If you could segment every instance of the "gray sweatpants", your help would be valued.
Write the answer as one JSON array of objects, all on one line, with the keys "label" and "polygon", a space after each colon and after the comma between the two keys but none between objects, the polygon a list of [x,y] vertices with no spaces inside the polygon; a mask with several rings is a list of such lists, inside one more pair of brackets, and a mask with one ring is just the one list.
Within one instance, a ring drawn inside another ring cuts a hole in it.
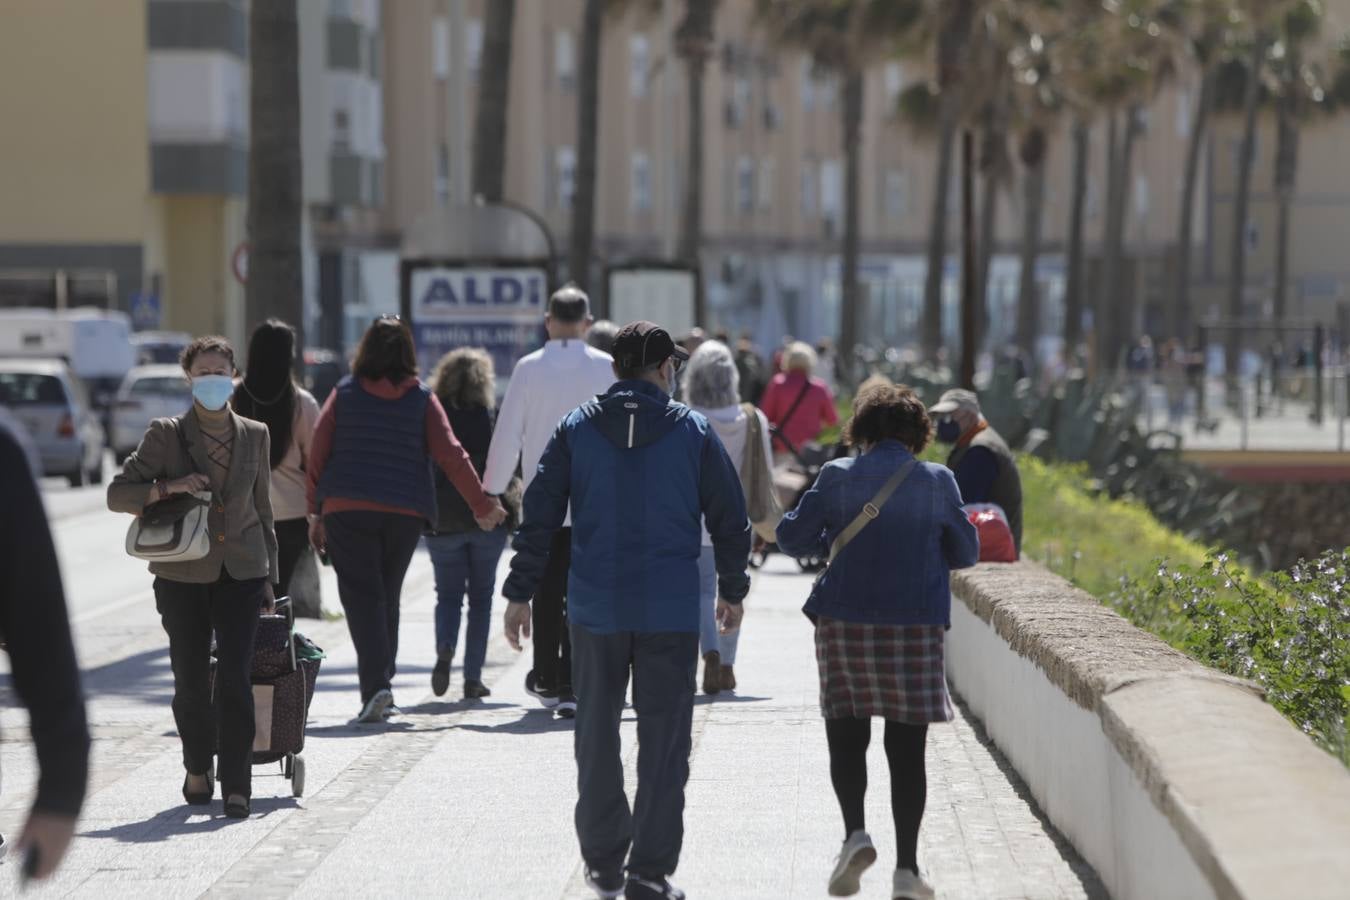
[{"label": "gray sweatpants", "polygon": [[[596,634],[575,624],[571,626],[573,685],[578,701],[574,743],[579,795],[574,818],[583,859],[590,868],[611,873],[627,866],[630,872],[653,878],[667,877],[676,870],[683,839],[684,788],[688,779],[692,718],[699,636],[694,632]],[[619,730],[631,667],[639,746],[637,793],[631,811],[625,789]]]}]

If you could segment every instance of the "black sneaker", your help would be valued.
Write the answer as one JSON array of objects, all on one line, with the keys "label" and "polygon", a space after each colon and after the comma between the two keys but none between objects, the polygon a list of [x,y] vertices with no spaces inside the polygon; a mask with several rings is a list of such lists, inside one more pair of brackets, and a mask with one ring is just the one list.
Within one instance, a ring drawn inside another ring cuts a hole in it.
[{"label": "black sneaker", "polygon": [[587,867],[585,871],[585,884],[602,900],[617,900],[624,896],[626,882],[622,871],[604,872]]},{"label": "black sneaker", "polygon": [[559,705],[559,694],[557,690],[545,687],[539,684],[535,671],[531,670],[527,675],[525,681],[525,688],[528,693],[536,698],[545,708],[552,709]]},{"label": "black sneaker", "polygon": [[630,873],[627,879],[624,896],[628,900],[685,900],[685,893],[671,884],[667,878],[663,877],[654,879],[639,875]]},{"label": "black sneaker", "polygon": [[450,659],[438,658],[431,675],[431,682],[433,693],[438,697],[442,696],[447,692],[449,685],[451,663]]},{"label": "black sneaker", "polygon": [[570,688],[563,688],[559,693],[557,706],[555,708],[555,714],[558,718],[565,719],[574,719],[576,715],[577,701]]},{"label": "black sneaker", "polygon": [[464,698],[470,700],[484,698],[491,695],[490,689],[483,684],[480,680],[466,679],[464,686]]}]

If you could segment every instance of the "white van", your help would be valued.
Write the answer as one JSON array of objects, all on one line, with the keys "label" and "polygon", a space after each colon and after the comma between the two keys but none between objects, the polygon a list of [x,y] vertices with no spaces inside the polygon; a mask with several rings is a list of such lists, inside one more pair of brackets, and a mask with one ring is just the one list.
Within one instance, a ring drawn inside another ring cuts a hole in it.
[{"label": "white van", "polygon": [[136,353],[131,340],[131,323],[127,313],[93,308],[78,308],[69,310],[29,309],[0,310],[0,358],[54,358],[66,360],[72,372],[88,387],[96,409],[107,410],[123,378],[136,365]]}]

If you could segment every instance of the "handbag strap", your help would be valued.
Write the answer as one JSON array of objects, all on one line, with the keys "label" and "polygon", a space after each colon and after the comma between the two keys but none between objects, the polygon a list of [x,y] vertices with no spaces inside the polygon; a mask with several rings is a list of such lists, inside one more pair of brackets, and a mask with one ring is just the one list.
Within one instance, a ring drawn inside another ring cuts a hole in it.
[{"label": "handbag strap", "polygon": [[742,403],[741,408],[748,417],[747,425],[746,442],[742,456],[742,470],[746,472],[751,471],[745,468],[755,458],[754,453],[762,453],[760,446],[762,440],[760,423],[757,409],[752,403]]},{"label": "handbag strap", "polygon": [[174,419],[177,438],[190,472],[197,473],[195,463],[191,455],[189,446],[184,429],[185,416],[179,416]]},{"label": "handbag strap", "polygon": [[786,428],[808,393],[812,385],[809,375],[805,380],[801,390],[778,425],[778,429],[781,433]]},{"label": "handbag strap", "polygon": [[880,510],[911,473],[917,464],[917,459],[911,458],[892,475],[870,502],[866,503],[858,514],[850,523],[833,541],[830,549],[829,562],[832,563],[842,550],[850,542],[873,520],[879,516]]}]

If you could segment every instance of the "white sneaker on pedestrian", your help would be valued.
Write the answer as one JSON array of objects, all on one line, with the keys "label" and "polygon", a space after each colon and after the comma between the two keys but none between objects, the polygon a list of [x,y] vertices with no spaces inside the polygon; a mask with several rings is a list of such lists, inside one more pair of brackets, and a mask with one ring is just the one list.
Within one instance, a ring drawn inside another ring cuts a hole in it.
[{"label": "white sneaker on pedestrian", "polygon": [[393,705],[393,696],[391,691],[386,688],[376,692],[366,704],[355,721],[362,724],[379,723],[383,721],[387,710]]},{"label": "white sneaker on pedestrian", "polygon": [[935,900],[936,894],[933,888],[929,885],[918,875],[907,869],[897,869],[894,874],[893,879],[892,900]]},{"label": "white sneaker on pedestrian", "polygon": [[877,852],[869,835],[863,829],[852,832],[842,845],[835,868],[829,880],[828,892],[831,897],[851,896],[859,892],[861,875],[877,860]]}]

